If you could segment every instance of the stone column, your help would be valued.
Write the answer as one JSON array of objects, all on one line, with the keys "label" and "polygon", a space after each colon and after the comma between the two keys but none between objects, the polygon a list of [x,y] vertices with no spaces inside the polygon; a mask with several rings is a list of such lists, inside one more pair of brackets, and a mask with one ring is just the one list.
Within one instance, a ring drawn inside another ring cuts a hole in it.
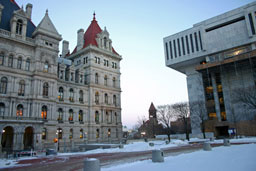
[{"label": "stone column", "polygon": [[213,90],[214,97],[215,107],[217,117],[218,121],[221,121],[220,109],[219,98],[217,88],[216,82],[215,75],[214,73],[211,73],[212,82]]}]

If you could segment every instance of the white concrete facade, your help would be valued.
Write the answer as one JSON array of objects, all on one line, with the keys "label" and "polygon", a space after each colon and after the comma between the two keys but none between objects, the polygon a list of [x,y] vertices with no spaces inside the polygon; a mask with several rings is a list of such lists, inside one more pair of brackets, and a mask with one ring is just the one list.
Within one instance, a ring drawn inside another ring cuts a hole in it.
[{"label": "white concrete facade", "polygon": [[[234,56],[249,53],[255,50],[256,36],[256,20],[255,16],[256,12],[256,1],[228,12],[193,25],[193,27],[178,33],[165,37],[163,41],[164,43],[165,60],[166,66],[176,70],[187,75],[187,84],[189,100],[190,103],[197,101],[203,101],[207,104],[206,90],[207,86],[203,82],[203,75],[207,72],[207,76],[211,75],[210,78],[213,90],[213,99],[215,106],[215,111],[211,115],[215,114],[219,125],[223,125],[225,121],[233,122],[232,116],[232,112],[239,113],[241,105],[237,104],[233,104],[232,98],[230,95],[234,89],[233,85],[237,85],[236,88],[239,88],[249,86],[255,86],[255,68],[254,70],[255,62],[250,56],[248,60],[250,68],[246,73],[242,67],[236,70],[237,73],[241,73],[239,77],[233,73],[229,73],[227,67],[223,64],[230,59],[235,60]],[[221,109],[217,90],[218,85],[222,86],[221,95],[224,100],[224,106],[225,110]],[[195,126],[192,119],[192,132],[196,133],[200,132],[200,127]],[[220,77],[220,84],[216,78],[216,72],[218,77]],[[225,119],[221,118],[221,112],[223,116],[225,111]],[[205,64],[207,64],[208,68],[200,67]],[[217,66],[214,71],[213,66]],[[218,62],[222,63],[217,65]],[[209,115],[212,112],[208,112]]]}]

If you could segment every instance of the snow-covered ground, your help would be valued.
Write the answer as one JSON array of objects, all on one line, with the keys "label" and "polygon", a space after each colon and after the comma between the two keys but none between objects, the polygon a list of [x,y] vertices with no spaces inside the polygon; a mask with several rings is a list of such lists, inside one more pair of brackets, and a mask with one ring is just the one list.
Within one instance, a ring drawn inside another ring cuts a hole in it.
[{"label": "snow-covered ground", "polygon": [[[185,145],[189,143],[188,141],[176,140],[171,140],[171,143],[165,145],[165,141],[157,140],[157,141],[143,142],[135,142],[124,145],[124,148],[99,149],[93,150],[92,150],[85,152],[65,153],[58,153],[58,156],[80,155],[87,154],[106,153],[128,152],[143,151],[151,151],[151,150],[164,148],[180,146]],[[0,159],[0,168],[13,167],[17,162],[17,160],[12,160]],[[256,137],[252,137],[254,138],[231,139],[230,142],[232,143],[237,142],[237,143],[241,142],[245,142],[256,143]],[[195,138],[190,140],[190,142],[206,141],[210,141],[209,140],[195,139]],[[24,157],[17,159],[20,160],[27,160],[33,158],[38,158],[36,157]],[[223,140],[213,140],[215,141],[211,141],[211,143],[223,143]],[[151,142],[155,143],[153,147],[149,146],[149,142]],[[215,163],[215,161],[211,159],[211,162]],[[233,149],[233,145],[232,147],[229,149]],[[133,165],[135,164],[130,164]]]},{"label": "snow-covered ground", "polygon": [[256,155],[256,144],[247,144],[245,145],[234,145],[227,147],[222,146],[220,147],[213,148],[212,151],[204,151],[202,150],[191,153],[178,155],[179,156],[174,156],[166,157],[163,163],[154,163],[150,160],[140,161],[132,163],[128,163],[108,168],[103,168],[100,170],[105,171],[138,171],[144,170],[151,171],[169,170],[182,171],[230,171],[256,171],[256,161],[255,163]]}]

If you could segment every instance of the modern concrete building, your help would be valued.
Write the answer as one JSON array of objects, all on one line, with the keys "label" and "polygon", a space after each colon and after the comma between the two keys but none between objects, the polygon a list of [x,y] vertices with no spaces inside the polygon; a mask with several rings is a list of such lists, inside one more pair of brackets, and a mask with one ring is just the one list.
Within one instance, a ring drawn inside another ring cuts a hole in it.
[{"label": "modern concrete building", "polygon": [[112,46],[112,41],[106,28],[103,30],[99,27],[94,14],[93,19],[87,30],[80,29],[77,33],[77,46],[73,52],[69,53],[69,45],[68,41],[63,41],[62,55],[59,58],[59,43],[62,39],[51,20],[47,11],[37,27],[31,22],[32,4],[28,4],[25,11],[17,5],[14,0],[0,0],[0,132],[1,142],[0,151],[31,149],[39,150],[47,148],[57,148],[61,151],[69,151],[77,149],[79,144],[96,142],[113,143],[118,143],[122,137],[121,108],[120,67],[121,56],[116,52]]},{"label": "modern concrete building", "polygon": [[[214,132],[216,136],[228,135],[229,128],[237,128],[239,134],[256,135],[255,122],[251,121],[255,118],[255,112],[246,105],[237,99],[237,94],[244,92],[249,89],[255,90],[256,76],[256,1],[241,7],[193,25],[193,27],[183,31],[164,38],[164,44],[165,60],[166,66],[187,75],[187,85],[189,101],[192,106],[197,102],[203,102],[200,108],[205,108],[206,124],[206,131],[210,131]],[[192,132],[196,133],[200,132],[200,125],[193,121],[193,113],[191,113],[192,123]],[[246,121],[247,124],[241,124]]]}]

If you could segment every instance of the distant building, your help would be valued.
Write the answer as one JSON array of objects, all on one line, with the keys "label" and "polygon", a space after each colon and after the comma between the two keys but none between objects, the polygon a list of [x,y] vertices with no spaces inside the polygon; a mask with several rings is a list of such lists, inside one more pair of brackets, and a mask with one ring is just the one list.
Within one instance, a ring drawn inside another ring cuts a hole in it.
[{"label": "distant building", "polygon": [[[205,115],[207,116],[206,131],[214,132],[216,136],[223,136],[228,135],[228,130],[235,127],[239,127],[238,134],[251,135],[256,135],[255,116],[255,111],[250,110],[244,105],[238,101],[235,95],[241,93],[247,89],[255,89],[256,79],[256,20],[255,16],[256,12],[256,1],[249,4],[193,25],[193,27],[183,31],[164,38],[164,42],[165,62],[167,66],[180,72],[187,75],[187,86],[190,105],[196,102],[203,102],[202,108],[206,109]],[[195,123],[192,118],[192,133],[200,133],[200,124]]]},{"label": "distant building", "polygon": [[[97,142],[118,143],[122,137],[121,109],[120,66],[121,56],[116,52],[112,46],[112,41],[106,28],[103,31],[99,26],[94,15],[91,23],[86,31],[82,29],[78,30],[77,37],[77,45],[72,53],[69,52],[68,41],[63,41],[62,57],[58,58],[59,48],[59,42],[63,39],[57,31],[47,12],[37,27],[31,22],[32,8],[32,4],[27,4],[25,11],[16,4],[15,0],[0,0],[0,132],[1,142],[0,151],[14,150],[55,148],[56,144],[61,152],[64,150],[68,151],[78,148],[78,144],[85,143],[93,143]],[[68,27],[67,21],[65,26]]]},{"label": "distant building", "polygon": [[151,103],[149,110],[149,120],[148,120],[144,122],[143,123],[139,129],[139,133],[143,136],[149,138],[153,138],[156,136],[154,135],[162,134],[163,132],[163,127],[162,125],[158,123],[157,116],[157,111],[153,103]]}]

